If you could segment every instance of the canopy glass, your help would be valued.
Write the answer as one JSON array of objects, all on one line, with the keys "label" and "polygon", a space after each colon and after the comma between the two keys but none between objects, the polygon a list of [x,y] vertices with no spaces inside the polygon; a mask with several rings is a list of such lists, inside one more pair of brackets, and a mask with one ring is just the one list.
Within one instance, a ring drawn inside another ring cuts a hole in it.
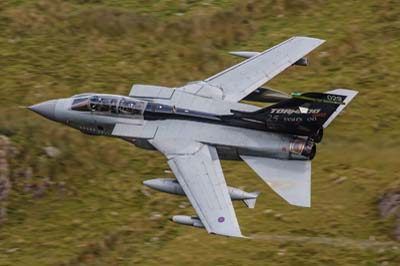
[{"label": "canopy glass", "polygon": [[142,115],[146,107],[147,102],[135,100],[126,97],[110,96],[96,95],[92,95],[94,96],[78,98],[74,99],[71,108],[72,110],[79,111],[103,112],[116,113],[131,115]]}]

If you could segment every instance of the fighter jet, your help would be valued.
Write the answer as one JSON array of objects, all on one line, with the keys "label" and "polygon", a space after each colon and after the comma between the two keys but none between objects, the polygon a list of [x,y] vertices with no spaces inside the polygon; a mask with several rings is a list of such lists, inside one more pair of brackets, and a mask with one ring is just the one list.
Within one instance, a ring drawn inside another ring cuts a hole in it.
[{"label": "fighter jet", "polygon": [[[219,160],[243,160],[279,195],[290,204],[310,208],[311,196],[311,161],[316,154],[316,145],[323,139],[323,132],[356,95],[358,91],[343,89],[337,89],[325,92],[312,92],[288,94],[261,86],[289,67],[308,65],[307,54],[322,44],[324,40],[306,37],[293,37],[263,52],[232,52],[233,55],[247,59],[219,73],[204,80],[189,83],[183,86],[174,88],[149,85],[133,85],[128,96],[108,94],[90,93],[75,95],[69,98],[51,100],[30,106],[29,109],[47,118],[79,130],[85,134],[115,137],[128,141],[141,148],[160,151],[168,159],[168,164],[177,179],[155,179],[144,181],[145,185],[164,192],[180,195],[186,195],[195,210],[194,216],[177,215],[172,217],[173,222],[207,229],[208,233],[234,237],[243,237],[231,200],[243,200],[249,208],[254,207],[258,192],[247,192],[227,186]],[[261,102],[270,104],[263,108],[248,103]]]}]

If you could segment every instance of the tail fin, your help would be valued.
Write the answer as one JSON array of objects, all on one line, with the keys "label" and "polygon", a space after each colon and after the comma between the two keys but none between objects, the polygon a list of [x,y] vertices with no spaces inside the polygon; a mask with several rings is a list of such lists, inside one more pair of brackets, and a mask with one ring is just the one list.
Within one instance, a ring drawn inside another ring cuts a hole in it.
[{"label": "tail fin", "polygon": [[258,196],[261,193],[257,191],[255,192],[251,192],[252,196],[254,196],[254,198],[244,199],[243,201],[248,208],[254,208],[256,203],[256,200]]},{"label": "tail fin", "polygon": [[345,97],[343,101],[343,104],[339,106],[338,107],[333,114],[330,115],[323,125],[323,128],[326,128],[343,110],[347,105],[358,93],[358,91],[352,90],[341,89],[338,89],[334,90],[326,92],[326,94],[333,94],[343,96]]},{"label": "tail fin", "polygon": [[317,134],[322,134],[322,129],[327,127],[347,105],[355,96],[358,92],[353,90],[337,89],[338,90],[329,91],[325,93],[310,92],[306,93],[293,93],[291,98],[257,111],[250,113],[240,113],[235,112],[234,114],[242,118],[254,119],[259,121],[263,121],[268,129],[288,133],[301,135],[314,136]]}]

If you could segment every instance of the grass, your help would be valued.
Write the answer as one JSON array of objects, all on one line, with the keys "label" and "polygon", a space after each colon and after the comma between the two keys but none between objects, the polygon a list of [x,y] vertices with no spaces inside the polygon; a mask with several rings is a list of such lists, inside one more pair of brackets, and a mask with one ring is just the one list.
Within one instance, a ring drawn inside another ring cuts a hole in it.
[{"label": "grass", "polygon": [[[399,127],[398,82],[400,43],[399,7],[392,1],[233,1],[100,1],[37,1],[17,0],[0,2],[0,133],[8,136],[20,152],[10,161],[13,189],[7,201],[8,221],[0,227],[0,265],[160,265],[214,264],[227,265],[398,265],[400,261],[400,248],[391,237],[394,221],[380,218],[377,209],[377,199],[399,179],[398,166]],[[151,197],[145,197],[141,182],[147,178],[165,176],[166,162],[160,154],[139,149],[124,141],[102,137],[89,137],[71,129],[48,121],[17,107],[88,91],[127,94],[133,83],[179,86],[189,81],[203,79],[239,61],[225,54],[231,50],[262,50],[295,35],[305,35],[327,39],[326,43],[309,56],[311,64],[308,68],[294,67],[273,80],[268,86],[289,92],[322,91],[343,87],[359,90],[359,94],[346,111],[327,131],[313,164],[313,189],[312,208],[306,209],[289,206],[277,196],[243,162],[222,162],[227,182],[233,186],[244,186],[247,191],[262,190],[255,210],[249,210],[240,203],[234,203],[243,234],[257,236],[255,240],[231,239],[209,235],[202,230],[172,224],[166,219],[173,214],[193,214],[191,207],[179,208],[186,198],[150,191]],[[38,198],[25,188],[41,184],[46,178],[51,181],[45,194]],[[60,148],[61,156],[49,159],[41,149],[48,144]],[[33,174],[29,179],[20,174],[30,168]],[[334,240],[318,242],[322,237]],[[296,237],[310,237],[297,242]],[[339,178],[346,179],[341,183],[335,183]],[[346,245],[335,244],[342,239]],[[363,240],[372,245],[365,247]]]}]

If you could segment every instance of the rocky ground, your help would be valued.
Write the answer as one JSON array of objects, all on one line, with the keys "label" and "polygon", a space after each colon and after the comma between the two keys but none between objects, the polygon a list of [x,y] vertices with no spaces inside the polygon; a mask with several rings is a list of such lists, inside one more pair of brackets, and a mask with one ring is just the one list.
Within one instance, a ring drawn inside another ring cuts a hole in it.
[{"label": "rocky ground", "polygon": [[394,228],[392,233],[395,238],[400,241],[400,186],[396,186],[393,188],[391,188],[380,197],[379,202],[379,209],[381,217],[386,219],[391,218],[395,220],[395,223]]},{"label": "rocky ground", "polygon": [[6,203],[10,193],[12,187],[10,179],[10,171],[9,167],[8,160],[12,155],[12,147],[10,143],[9,139],[4,136],[0,136],[0,225],[6,221],[7,217],[7,205]]}]

